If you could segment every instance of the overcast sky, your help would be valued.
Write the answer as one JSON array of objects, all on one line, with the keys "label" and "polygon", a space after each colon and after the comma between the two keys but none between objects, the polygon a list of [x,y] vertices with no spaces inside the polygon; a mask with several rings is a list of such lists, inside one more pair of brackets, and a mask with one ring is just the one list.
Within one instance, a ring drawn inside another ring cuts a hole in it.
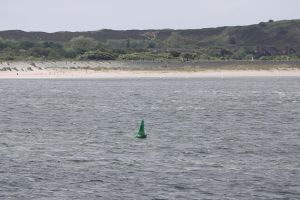
[{"label": "overcast sky", "polygon": [[165,28],[182,29],[186,29],[212,27],[234,25],[242,25],[253,24],[271,19],[275,20],[290,19],[300,19],[300,0],[0,0],[0,30],[9,30],[42,31],[50,32],[61,31],[78,31],[97,30],[105,28],[110,29],[161,29]]}]

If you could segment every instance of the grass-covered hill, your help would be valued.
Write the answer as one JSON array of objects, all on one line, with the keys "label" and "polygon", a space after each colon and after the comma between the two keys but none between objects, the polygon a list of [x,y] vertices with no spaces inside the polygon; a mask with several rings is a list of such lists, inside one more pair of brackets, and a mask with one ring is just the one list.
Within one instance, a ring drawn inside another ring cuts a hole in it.
[{"label": "grass-covered hill", "polygon": [[53,33],[37,32],[26,32],[18,30],[0,31],[0,59],[4,60],[9,59],[86,59],[90,60],[107,59],[181,59],[185,60],[194,59],[249,59],[253,57],[257,59],[295,59],[299,58],[300,52],[300,20],[294,20],[274,21],[270,20],[269,22],[263,22],[254,25],[198,29],[180,30],[165,29],[161,30],[105,30],[81,32],[57,32]]}]

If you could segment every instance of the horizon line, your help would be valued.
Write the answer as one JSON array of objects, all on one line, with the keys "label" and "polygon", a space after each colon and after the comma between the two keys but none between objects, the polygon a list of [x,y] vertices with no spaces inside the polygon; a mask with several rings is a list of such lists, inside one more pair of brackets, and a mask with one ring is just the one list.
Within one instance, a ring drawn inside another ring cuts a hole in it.
[{"label": "horizon line", "polygon": [[[268,21],[261,21],[257,23],[248,24],[242,25],[228,25],[211,27],[195,28],[153,28],[141,29],[137,28],[129,29],[117,29],[105,28],[94,30],[84,30],[78,31],[69,30],[51,31],[33,30],[27,31],[29,30],[16,29],[12,29],[0,30],[0,32],[16,31],[25,32],[29,32],[27,33],[33,32],[52,33],[70,32],[74,33],[79,32],[90,32],[107,31],[105,30],[114,31],[142,31],[161,30],[175,30],[173,31],[180,30],[192,30],[211,29],[229,27],[237,27],[248,26],[257,25],[260,23],[265,22],[263,23],[268,23],[271,19]],[[291,21],[295,21],[300,20],[300,19],[283,19],[281,20],[273,20],[273,22]]]}]

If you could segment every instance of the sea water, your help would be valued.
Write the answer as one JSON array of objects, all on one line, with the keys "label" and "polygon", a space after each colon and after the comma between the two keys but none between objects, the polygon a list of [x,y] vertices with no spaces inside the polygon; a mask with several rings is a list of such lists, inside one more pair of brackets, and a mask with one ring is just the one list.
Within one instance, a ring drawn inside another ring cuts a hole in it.
[{"label": "sea water", "polygon": [[[188,79],[127,79],[53,80],[0,80],[0,199],[170,199],[300,199],[300,78],[272,78],[210,78]],[[138,129],[141,119],[145,119],[145,130],[148,137],[143,140],[134,138],[134,134]]]}]

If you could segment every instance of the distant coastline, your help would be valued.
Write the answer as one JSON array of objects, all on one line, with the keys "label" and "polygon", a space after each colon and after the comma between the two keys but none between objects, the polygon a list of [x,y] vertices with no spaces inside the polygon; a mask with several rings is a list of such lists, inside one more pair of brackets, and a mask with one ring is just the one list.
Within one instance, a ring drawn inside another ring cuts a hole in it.
[{"label": "distant coastline", "polygon": [[199,61],[185,62],[173,61],[171,62],[147,61],[68,61],[5,61],[0,63],[0,79],[13,78],[13,79],[24,78],[107,78],[136,78],[175,77],[179,78],[198,77],[238,77],[273,76],[295,76],[300,77],[300,61]]},{"label": "distant coastline", "polygon": [[242,26],[229,26],[212,28],[175,30],[171,29],[135,30],[114,30],[106,29],[95,31],[71,32],[66,31],[50,33],[42,32],[28,32],[20,30],[14,30],[0,31],[0,61],[12,60],[16,61],[21,60],[61,60],[65,59],[85,61],[100,61],[105,60],[126,61],[151,60],[164,61],[193,61],[198,62],[198,60],[214,61],[233,60],[250,60],[273,61],[300,60],[300,19],[293,20],[283,20],[277,21],[271,20],[250,25]]}]

